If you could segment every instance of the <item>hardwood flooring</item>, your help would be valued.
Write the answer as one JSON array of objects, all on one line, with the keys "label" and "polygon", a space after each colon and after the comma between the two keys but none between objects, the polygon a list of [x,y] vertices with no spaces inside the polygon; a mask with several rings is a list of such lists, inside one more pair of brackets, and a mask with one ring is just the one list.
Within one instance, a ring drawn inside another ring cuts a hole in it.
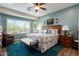
[{"label": "hardwood flooring", "polygon": [[59,52],[58,56],[79,56],[79,51],[75,49],[65,47],[61,52],[60,50],[60,54]]},{"label": "hardwood flooring", "polygon": [[[58,56],[79,56],[79,51],[75,49],[70,48],[66,48],[66,46],[64,49],[59,52]],[[0,55],[4,56],[7,56],[7,53],[6,48],[3,48],[2,52],[4,52]]]},{"label": "hardwood flooring", "polygon": [[7,52],[6,48],[2,48],[1,51],[1,56],[7,56]]},{"label": "hardwood flooring", "polygon": [[[74,48],[70,48],[64,47],[66,48],[62,48],[64,49],[60,51],[58,55],[59,56],[79,56],[79,50],[73,49]],[[2,50],[0,50],[0,55],[3,56],[7,56],[7,52],[6,48],[2,48]],[[2,52],[2,53],[1,54],[1,52]]]}]

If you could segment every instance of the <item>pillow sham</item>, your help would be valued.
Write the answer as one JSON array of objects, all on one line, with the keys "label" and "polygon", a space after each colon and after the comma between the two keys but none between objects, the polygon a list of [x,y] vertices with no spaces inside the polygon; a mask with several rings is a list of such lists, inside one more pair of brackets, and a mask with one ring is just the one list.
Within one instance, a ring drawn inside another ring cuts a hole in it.
[{"label": "pillow sham", "polygon": [[39,33],[43,33],[43,29],[42,31],[40,28]]},{"label": "pillow sham", "polygon": [[51,34],[58,34],[58,30],[56,29],[48,29],[48,32],[46,33]]}]

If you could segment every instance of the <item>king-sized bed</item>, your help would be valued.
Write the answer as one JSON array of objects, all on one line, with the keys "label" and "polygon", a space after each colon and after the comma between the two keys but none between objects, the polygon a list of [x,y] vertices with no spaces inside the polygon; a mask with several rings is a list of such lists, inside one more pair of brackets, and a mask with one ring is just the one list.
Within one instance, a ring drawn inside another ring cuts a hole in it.
[{"label": "king-sized bed", "polygon": [[[37,47],[35,49],[39,50],[41,53],[43,53],[49,49],[53,46],[56,45],[58,43],[58,36],[59,36],[59,33],[58,33],[59,32],[59,28],[57,26],[54,26],[54,28],[52,28],[52,29],[50,28],[50,29],[47,29],[45,28],[45,31],[43,33],[30,33],[30,34],[26,34],[26,36],[27,38],[23,38],[21,40],[23,43],[27,44],[27,45],[32,46],[32,45],[37,44]],[[46,30],[49,32],[47,33]],[[55,27],[57,27],[55,28]],[[46,33],[45,32],[46,32]]]}]

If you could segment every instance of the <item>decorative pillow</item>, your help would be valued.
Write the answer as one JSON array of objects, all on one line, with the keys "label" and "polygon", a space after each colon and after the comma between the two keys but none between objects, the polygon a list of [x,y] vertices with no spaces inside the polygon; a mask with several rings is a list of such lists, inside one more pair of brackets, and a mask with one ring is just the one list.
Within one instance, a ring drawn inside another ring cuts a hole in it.
[{"label": "decorative pillow", "polygon": [[52,29],[51,33],[54,34],[58,34],[58,30],[56,29]]},{"label": "decorative pillow", "polygon": [[46,28],[44,31],[43,29],[43,33],[46,34],[47,32]]},{"label": "decorative pillow", "polygon": [[43,33],[43,30],[41,29],[40,28],[39,33]]},{"label": "decorative pillow", "polygon": [[50,34],[58,34],[58,30],[56,29],[48,29],[47,33]]},{"label": "decorative pillow", "polygon": [[38,31],[40,32],[39,33],[47,34],[45,33],[47,33],[47,29],[42,29]]},{"label": "decorative pillow", "polygon": [[34,30],[33,33],[38,33],[38,30]]},{"label": "decorative pillow", "polygon": [[51,30],[49,28],[47,31],[47,34],[51,34]]},{"label": "decorative pillow", "polygon": [[56,29],[42,29],[38,31],[40,32],[38,33],[49,34],[58,34],[58,30]]}]

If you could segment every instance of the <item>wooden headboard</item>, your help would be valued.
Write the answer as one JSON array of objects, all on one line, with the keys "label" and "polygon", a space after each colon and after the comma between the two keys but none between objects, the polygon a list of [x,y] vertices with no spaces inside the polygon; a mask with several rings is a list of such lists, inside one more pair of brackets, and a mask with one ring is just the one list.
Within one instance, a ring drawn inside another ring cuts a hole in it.
[{"label": "wooden headboard", "polygon": [[58,33],[61,34],[61,25],[46,25],[41,27],[44,29],[58,29]]}]

